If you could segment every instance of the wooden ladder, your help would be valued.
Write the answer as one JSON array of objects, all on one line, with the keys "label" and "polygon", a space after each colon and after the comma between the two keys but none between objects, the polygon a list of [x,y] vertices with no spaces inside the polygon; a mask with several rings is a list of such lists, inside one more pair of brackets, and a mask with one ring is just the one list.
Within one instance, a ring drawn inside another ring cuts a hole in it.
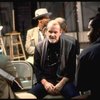
[{"label": "wooden ladder", "polygon": [[26,60],[26,58],[25,51],[23,46],[22,41],[20,34],[20,32],[11,32],[13,33],[8,33],[4,36],[9,37],[10,44],[9,47],[10,51],[9,49],[10,53],[9,54],[11,58],[11,59],[16,60]]},{"label": "wooden ladder", "polygon": [[0,36],[0,49],[2,50],[2,54],[7,55],[4,43],[3,38],[3,36]]}]

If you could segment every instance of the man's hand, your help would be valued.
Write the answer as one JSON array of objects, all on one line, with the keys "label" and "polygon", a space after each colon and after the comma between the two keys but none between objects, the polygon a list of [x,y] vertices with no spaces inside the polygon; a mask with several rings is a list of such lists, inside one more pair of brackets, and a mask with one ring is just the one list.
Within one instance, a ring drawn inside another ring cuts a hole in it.
[{"label": "man's hand", "polygon": [[56,95],[60,93],[60,91],[65,84],[69,79],[65,77],[64,76],[60,82],[59,80],[59,84],[58,82],[55,86],[53,84],[49,82],[45,79],[42,79],[41,82],[45,88],[47,92],[53,95]]},{"label": "man's hand", "polygon": [[61,89],[62,89],[63,85],[59,83],[57,83],[54,88],[55,93],[58,94],[59,94]]},{"label": "man's hand", "polygon": [[54,85],[52,83],[48,82],[46,82],[44,86],[45,88],[48,92],[48,93],[53,94],[54,92]]},{"label": "man's hand", "polygon": [[54,88],[54,92],[57,94],[61,92],[60,91],[66,83],[66,81],[67,83],[69,79],[65,77],[64,77],[60,80],[62,81],[60,81],[56,84]]},{"label": "man's hand", "polygon": [[54,90],[55,86],[51,83],[46,80],[47,79],[42,79],[41,83],[42,83],[45,88],[47,92],[53,95],[57,94],[56,93]]}]

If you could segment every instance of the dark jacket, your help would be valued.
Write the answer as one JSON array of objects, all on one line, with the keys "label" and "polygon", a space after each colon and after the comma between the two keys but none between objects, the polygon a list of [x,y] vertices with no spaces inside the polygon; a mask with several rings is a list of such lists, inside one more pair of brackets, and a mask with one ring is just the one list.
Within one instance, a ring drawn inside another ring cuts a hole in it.
[{"label": "dark jacket", "polygon": [[[61,34],[60,41],[60,58],[61,56],[60,60],[60,64],[58,68],[58,71],[56,72],[57,76],[62,78],[64,76],[69,78],[71,82],[72,81],[73,81],[75,76],[76,60],[76,54],[75,45],[74,45],[72,40],[71,39],[67,39],[67,36],[63,34],[62,36]],[[34,56],[34,62],[35,60],[34,64],[37,80],[39,83],[44,76],[45,78],[43,71],[44,73],[44,70],[45,66],[46,68],[45,63],[47,52],[48,41],[45,37],[45,40],[41,42],[36,46]]]},{"label": "dark jacket", "polygon": [[99,90],[98,86],[99,87],[100,86],[99,82],[100,84],[99,80],[100,72],[99,67],[100,69],[100,38],[97,39],[97,40],[88,47],[85,49],[83,51],[80,55],[79,58],[79,62],[78,66],[79,68],[78,75],[77,86],[78,90],[84,91],[88,90],[92,90],[92,93],[96,95],[97,95],[97,94]]},{"label": "dark jacket", "polygon": [[72,41],[75,46],[76,51],[76,55],[79,55],[80,53],[80,44],[78,40],[71,36],[67,35],[67,32],[66,35],[66,39],[69,39],[67,40]]}]

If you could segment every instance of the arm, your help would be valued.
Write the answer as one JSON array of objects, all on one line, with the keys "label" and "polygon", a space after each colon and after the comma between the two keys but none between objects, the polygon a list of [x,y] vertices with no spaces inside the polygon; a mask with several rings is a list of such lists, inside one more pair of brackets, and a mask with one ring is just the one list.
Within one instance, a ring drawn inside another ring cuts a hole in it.
[{"label": "arm", "polygon": [[[4,67],[6,67],[6,71],[10,74],[15,77],[15,80],[13,81],[15,81],[22,86],[22,84],[18,76],[18,73],[17,73],[15,65],[12,63],[10,58],[8,58],[6,62],[6,66]],[[11,83],[11,82],[10,81],[10,83]]]},{"label": "arm", "polygon": [[[15,78],[16,79],[17,78],[17,80],[19,80],[17,76],[16,68],[13,63],[11,62],[11,59],[8,56],[5,56],[5,55],[0,55],[0,64],[1,64],[1,67],[0,68],[4,71],[5,74],[5,76],[2,77],[5,77],[4,79],[6,79],[6,80],[9,84],[12,85],[13,82],[13,78]],[[6,77],[6,74],[9,74],[8,77]],[[11,81],[10,79],[12,79]],[[11,77],[13,77],[11,78]],[[11,76],[10,76],[11,75]],[[19,81],[18,82],[19,82]]]},{"label": "arm", "polygon": [[[66,64],[66,68],[65,66],[63,77],[55,86],[54,90],[56,93],[60,93],[59,92],[63,87],[65,84],[69,82],[74,80],[75,74],[76,60],[75,47],[75,45],[73,45],[70,50],[69,52],[69,56],[68,57],[67,62],[65,62]],[[65,61],[66,61],[66,60],[65,59]]]},{"label": "arm", "polygon": [[[37,80],[37,82],[40,82],[44,87],[48,93],[53,94],[54,94],[54,85],[46,80],[45,78],[44,71],[43,67],[45,66],[41,66],[40,62],[41,60],[41,52],[40,54],[38,50],[37,49],[37,48],[36,46],[34,54],[34,58],[35,62],[34,61],[35,72]],[[38,47],[38,49],[41,49],[41,47]]]},{"label": "arm", "polygon": [[75,78],[75,74],[76,66],[76,49],[75,45],[72,45],[70,50],[66,63],[65,61],[66,65],[64,72],[65,70],[65,77],[69,78],[69,80],[67,81],[71,82],[69,81],[73,82]]},{"label": "arm", "polygon": [[69,78],[65,77],[63,77],[55,86],[54,90],[56,93],[60,93],[59,92],[63,87],[69,80]]},{"label": "arm", "polygon": [[[45,78],[44,77],[44,73],[43,66],[41,66],[41,55],[37,48],[38,47],[35,47],[34,58],[34,70],[36,75],[37,81],[37,82],[41,82],[41,79]],[[41,49],[41,47],[38,48]]]},{"label": "arm", "polygon": [[47,92],[51,94],[55,94],[54,87],[55,87],[52,83],[48,82],[45,78],[41,80],[42,85],[43,85]]}]

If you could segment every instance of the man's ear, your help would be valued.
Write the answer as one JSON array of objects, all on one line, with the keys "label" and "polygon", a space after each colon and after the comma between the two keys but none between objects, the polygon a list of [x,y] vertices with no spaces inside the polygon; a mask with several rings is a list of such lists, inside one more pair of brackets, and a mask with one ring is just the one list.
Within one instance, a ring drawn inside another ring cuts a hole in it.
[{"label": "man's ear", "polygon": [[60,29],[61,34],[64,32],[62,31],[64,30]]}]

